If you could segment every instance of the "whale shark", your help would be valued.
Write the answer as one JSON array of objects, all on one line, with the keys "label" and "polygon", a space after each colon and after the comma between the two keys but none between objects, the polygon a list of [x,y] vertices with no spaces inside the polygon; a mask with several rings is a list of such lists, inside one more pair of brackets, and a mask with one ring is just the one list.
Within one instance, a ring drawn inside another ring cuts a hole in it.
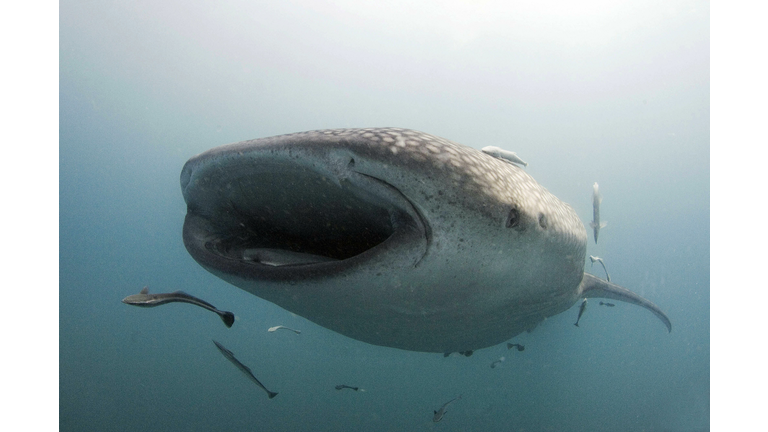
[{"label": "whale shark", "polygon": [[188,252],[203,268],[231,284],[335,332],[370,344],[422,352],[466,352],[496,345],[533,328],[547,318],[568,310],[580,299],[596,296],[636,304],[652,312],[671,331],[671,321],[657,306],[629,290],[584,272],[587,237],[586,228],[572,208],[549,192],[520,167],[472,148],[423,132],[399,128],[364,128],[319,130],[262,138],[216,147],[189,159],[181,171],[180,184],[187,208],[182,237]]}]

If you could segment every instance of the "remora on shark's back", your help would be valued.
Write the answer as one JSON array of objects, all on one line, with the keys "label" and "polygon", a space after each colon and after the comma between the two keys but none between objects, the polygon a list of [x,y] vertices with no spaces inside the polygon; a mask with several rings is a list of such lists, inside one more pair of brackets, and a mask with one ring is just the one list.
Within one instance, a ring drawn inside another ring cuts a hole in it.
[{"label": "remora on shark's back", "polygon": [[670,321],[655,305],[625,289],[584,272],[587,231],[572,208],[555,197],[517,166],[462,145],[418,131],[393,128],[321,130],[264,138],[218,147],[191,158],[181,172],[181,187],[188,209],[183,231],[184,244],[194,259],[213,274],[249,292],[334,331],[373,344],[426,352],[467,352],[501,343],[574,305],[579,298],[602,297],[631,302],[649,309],[671,330]]}]

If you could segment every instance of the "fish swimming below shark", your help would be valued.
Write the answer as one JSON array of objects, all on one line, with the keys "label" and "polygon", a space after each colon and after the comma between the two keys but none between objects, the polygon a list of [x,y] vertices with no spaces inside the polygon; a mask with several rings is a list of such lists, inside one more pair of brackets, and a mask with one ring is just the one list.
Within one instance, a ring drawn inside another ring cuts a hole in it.
[{"label": "fish swimming below shark", "polygon": [[576,323],[574,325],[578,327],[579,322],[586,309],[587,305],[587,299],[585,298],[580,305],[577,319]]},{"label": "fish swimming below shark", "polygon": [[462,398],[460,394],[459,396],[455,398],[450,400],[442,405],[438,410],[434,410],[433,413],[433,422],[440,422],[446,413],[446,407],[451,403]]},{"label": "fish swimming below shark", "polygon": [[277,392],[273,392],[269,390],[255,377],[250,368],[242,363],[235,357],[233,353],[217,341],[213,340],[214,343],[217,348],[222,354],[226,358],[240,370],[244,374],[252,381],[267,393],[269,399],[275,398],[278,394]]},{"label": "fish swimming below shark", "polygon": [[181,291],[177,291],[170,293],[166,293],[150,294],[146,286],[137,294],[125,297],[122,302],[130,305],[142,307],[154,307],[174,302],[189,303],[211,311],[219,315],[222,320],[229,329],[235,321],[235,315],[231,312],[219,310],[209,303],[205,301]]},{"label": "fish swimming below shark", "polygon": [[258,139],[214,148],[191,158],[182,169],[180,182],[187,209],[182,238],[189,253],[202,267],[231,284],[338,333],[372,344],[422,352],[469,352],[505,342],[524,331],[530,331],[547,318],[570,309],[580,298],[599,297],[632,303],[653,312],[671,332],[671,322],[657,306],[629,290],[584,272],[587,238],[586,229],[572,208],[550,193],[517,165],[434,135],[398,128],[320,130]]},{"label": "fish swimming below shark", "polygon": [[505,357],[503,356],[501,357],[490,364],[490,368],[492,368],[492,369],[496,367],[496,365],[505,361]]},{"label": "fish swimming below shark", "polygon": [[342,384],[340,385],[336,385],[335,388],[337,390],[350,389],[355,391],[359,391],[360,390],[359,387],[355,387],[347,385]]},{"label": "fish swimming below shark", "polygon": [[300,330],[293,329],[281,325],[277,326],[269,327],[268,332],[274,332],[278,330],[282,329],[293,332],[298,335],[302,333],[301,332]]}]

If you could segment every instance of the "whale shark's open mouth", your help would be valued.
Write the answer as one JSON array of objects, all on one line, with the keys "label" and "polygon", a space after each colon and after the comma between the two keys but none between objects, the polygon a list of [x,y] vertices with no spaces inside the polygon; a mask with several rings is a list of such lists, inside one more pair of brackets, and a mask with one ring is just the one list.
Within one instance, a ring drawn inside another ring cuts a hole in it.
[{"label": "whale shark's open mouth", "polygon": [[214,160],[185,166],[182,176],[182,186],[188,207],[184,228],[184,240],[188,250],[197,261],[209,268],[251,279],[283,279],[289,272],[292,278],[304,273],[304,277],[314,277],[347,268],[356,260],[362,260],[394,247],[425,248],[427,225],[409,200],[395,188],[384,181],[355,171],[348,171],[340,178],[327,171],[279,160],[258,161],[219,157]]}]

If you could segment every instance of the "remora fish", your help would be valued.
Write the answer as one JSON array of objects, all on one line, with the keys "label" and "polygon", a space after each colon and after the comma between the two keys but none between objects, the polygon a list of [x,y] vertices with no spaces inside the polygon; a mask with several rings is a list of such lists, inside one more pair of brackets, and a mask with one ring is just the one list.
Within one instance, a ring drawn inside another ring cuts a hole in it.
[{"label": "remora fish", "polygon": [[278,326],[270,327],[268,330],[268,332],[274,332],[280,329],[288,330],[293,332],[298,335],[299,334],[301,334],[301,331],[290,328],[280,325]]},{"label": "remora fish", "polygon": [[209,303],[181,291],[176,291],[171,293],[149,294],[148,287],[145,286],[139,294],[131,295],[123,299],[122,302],[131,305],[142,307],[153,307],[173,302],[179,302],[192,304],[209,310],[219,315],[228,328],[233,325],[235,318],[233,312],[223,311],[219,310]]},{"label": "remora fish", "polygon": [[528,164],[518,157],[515,152],[508,151],[495,146],[487,146],[481,149],[481,151],[487,154],[500,159],[507,161],[511,163],[527,166]]},{"label": "remora fish", "polygon": [[[189,253],[205,269],[236,286],[336,332],[372,344],[426,352],[466,352],[502,343],[571,307],[581,297],[603,297],[633,303],[652,311],[671,331],[671,322],[656,306],[628,290],[584,272],[587,236],[584,226],[572,208],[559,200],[520,168],[474,149],[428,134],[407,129],[379,128],[313,131],[247,141],[211,149],[188,160],[179,179],[187,208],[182,238]],[[266,265],[252,259],[261,250],[269,250],[270,261]],[[288,257],[281,261],[280,250]]]},{"label": "remora fish", "polygon": [[267,389],[253,374],[249,367],[240,362],[237,358],[235,358],[232,352],[216,341],[212,340],[221,353],[242,372],[251,380],[255,383],[267,393],[269,399],[273,398],[279,394],[277,392],[273,392]]},{"label": "remora fish", "polygon": [[593,202],[593,221],[589,223],[593,230],[595,243],[597,243],[599,232],[599,230],[608,224],[605,222],[600,222],[600,211],[599,207],[601,203],[602,199],[598,189],[599,187],[596,181],[593,186],[593,194],[592,198]]},{"label": "remora fish", "polygon": [[609,307],[613,307],[616,305],[612,303],[603,302],[601,301],[600,300],[599,305],[603,305]]},{"label": "remora fish", "polygon": [[490,364],[490,368],[492,368],[492,369],[496,367],[496,365],[504,361],[505,359],[505,357],[503,356],[501,357]]},{"label": "remora fish", "polygon": [[578,315],[576,323],[574,325],[578,327],[578,324],[586,308],[587,304],[587,299],[585,298],[582,302],[580,306]]},{"label": "remora fish", "polygon": [[445,408],[451,403],[456,400],[461,399],[461,395],[459,395],[459,396],[447,402],[440,407],[439,410],[434,411],[433,420],[433,422],[437,422],[441,421],[443,417],[446,413]]},{"label": "remora fish", "polygon": [[360,390],[358,389],[360,388],[346,385],[341,384],[343,385],[336,385],[335,388],[336,390],[349,389],[356,391]]},{"label": "remora fish", "polygon": [[610,282],[611,279],[606,267],[602,258],[590,255],[589,257],[591,261],[592,265],[596,262],[599,262],[602,266],[603,267],[606,274],[607,281]]}]

